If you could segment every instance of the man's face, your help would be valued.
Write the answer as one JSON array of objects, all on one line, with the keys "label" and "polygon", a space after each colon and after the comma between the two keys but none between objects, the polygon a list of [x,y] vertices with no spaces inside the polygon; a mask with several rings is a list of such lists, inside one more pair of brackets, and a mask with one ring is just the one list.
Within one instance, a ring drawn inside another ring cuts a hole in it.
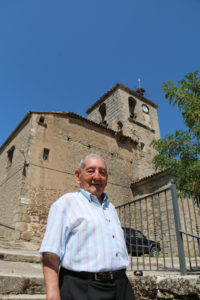
[{"label": "man's face", "polygon": [[81,170],[76,170],[75,173],[76,182],[80,185],[80,187],[94,195],[100,200],[101,200],[101,196],[107,184],[107,172],[105,164],[100,158],[94,157],[90,157],[85,160],[84,168],[80,171]]}]

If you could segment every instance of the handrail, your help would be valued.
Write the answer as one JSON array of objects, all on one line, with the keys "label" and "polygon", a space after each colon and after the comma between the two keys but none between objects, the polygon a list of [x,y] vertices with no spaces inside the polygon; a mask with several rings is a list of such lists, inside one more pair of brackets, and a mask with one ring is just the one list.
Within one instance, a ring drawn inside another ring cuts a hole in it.
[{"label": "handrail", "polygon": [[180,230],[179,231],[179,232],[187,235],[198,239],[200,240],[200,236],[197,236],[187,232]]}]

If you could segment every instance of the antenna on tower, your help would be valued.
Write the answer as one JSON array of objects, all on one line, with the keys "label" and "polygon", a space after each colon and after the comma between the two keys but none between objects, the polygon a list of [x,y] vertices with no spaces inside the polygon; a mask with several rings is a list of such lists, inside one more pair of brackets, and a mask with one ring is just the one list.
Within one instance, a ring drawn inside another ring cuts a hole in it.
[{"label": "antenna on tower", "polygon": [[137,87],[136,92],[142,96],[143,96],[146,91],[141,87],[141,80],[142,79],[138,78],[138,89]]},{"label": "antenna on tower", "polygon": [[142,88],[141,87],[141,80],[142,79],[138,78],[138,89]]}]

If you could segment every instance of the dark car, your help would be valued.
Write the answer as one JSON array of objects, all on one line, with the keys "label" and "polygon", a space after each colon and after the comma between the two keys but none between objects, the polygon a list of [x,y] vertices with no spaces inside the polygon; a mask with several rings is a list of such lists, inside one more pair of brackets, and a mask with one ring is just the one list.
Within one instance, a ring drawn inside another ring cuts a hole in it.
[{"label": "dark car", "polygon": [[148,239],[147,238],[141,231],[131,228],[126,228],[122,227],[124,234],[128,252],[132,254],[132,255],[136,255],[139,256],[144,254],[148,254],[151,256],[158,256],[160,251],[161,251],[161,247],[159,242]]}]

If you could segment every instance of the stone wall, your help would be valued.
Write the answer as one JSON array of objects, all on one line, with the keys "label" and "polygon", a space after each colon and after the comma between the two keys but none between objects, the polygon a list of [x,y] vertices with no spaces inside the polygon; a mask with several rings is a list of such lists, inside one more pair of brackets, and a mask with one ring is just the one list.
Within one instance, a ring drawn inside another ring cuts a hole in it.
[{"label": "stone wall", "polygon": [[146,103],[140,99],[132,96],[135,100],[136,104],[134,112],[135,116],[133,119],[128,116],[130,115],[129,110],[128,99],[130,95],[126,94],[128,93],[123,90],[119,90],[121,102],[120,104],[123,110],[122,120],[121,120],[124,125],[123,128],[123,133],[126,135],[131,137],[139,143],[139,147],[137,148],[136,157],[136,164],[134,170],[133,180],[134,180],[148,176],[155,172],[154,166],[152,162],[153,157],[155,156],[156,152],[150,145],[152,140],[160,138],[159,124],[158,121],[157,110],[155,106],[148,105],[149,109],[149,114],[144,113],[142,110],[142,105]]},{"label": "stone wall", "polygon": [[[28,155],[28,143],[30,127],[30,123],[26,123],[24,127],[19,130],[13,137],[10,141],[8,140],[6,145],[1,149],[0,158],[0,198],[1,202],[0,219],[0,237],[14,238],[18,238],[20,236],[18,228],[21,224],[17,222],[22,220],[19,214],[19,208],[25,204],[23,204],[24,200],[21,196],[21,191],[23,183],[24,177],[24,166],[26,158]],[[13,154],[12,164],[8,159],[8,151],[13,147],[15,147]]]},{"label": "stone wall", "polygon": [[129,278],[133,288],[135,296],[135,300],[179,300],[200,300],[200,276],[196,275],[190,276],[192,275],[183,276],[170,274],[162,275],[156,275],[153,273],[149,276],[136,277],[130,275]]},{"label": "stone wall", "polygon": [[[23,195],[20,196],[27,200],[21,212],[27,219],[27,223],[22,221],[21,228],[21,238],[40,242],[45,229],[47,216],[50,206],[58,197],[67,192],[77,191],[79,187],[75,182],[74,175],[74,171],[77,167],[82,157],[90,153],[96,153],[102,156],[108,164],[109,174],[108,184],[106,190],[110,197],[110,200],[116,205],[128,202],[131,196],[130,183],[133,173],[133,169],[135,157],[135,150],[136,146],[134,142],[126,142],[120,143],[113,134],[113,132],[95,125],[82,118],[75,118],[64,115],[48,114],[44,115],[46,127],[38,123],[41,114],[32,114],[29,165],[27,169],[26,183],[23,186]],[[49,150],[49,158],[43,161],[43,152],[44,148]]]},{"label": "stone wall", "polygon": [[[113,122],[124,119],[123,118],[123,112],[124,114],[123,108],[122,101],[119,88],[116,90],[104,100],[104,102],[106,105],[106,120],[108,124],[109,127],[115,130],[117,130],[117,125],[116,128],[113,128],[112,123]],[[100,104],[88,114],[88,119],[93,121],[99,124],[102,121],[100,111],[99,113],[99,108],[101,104]]]}]

